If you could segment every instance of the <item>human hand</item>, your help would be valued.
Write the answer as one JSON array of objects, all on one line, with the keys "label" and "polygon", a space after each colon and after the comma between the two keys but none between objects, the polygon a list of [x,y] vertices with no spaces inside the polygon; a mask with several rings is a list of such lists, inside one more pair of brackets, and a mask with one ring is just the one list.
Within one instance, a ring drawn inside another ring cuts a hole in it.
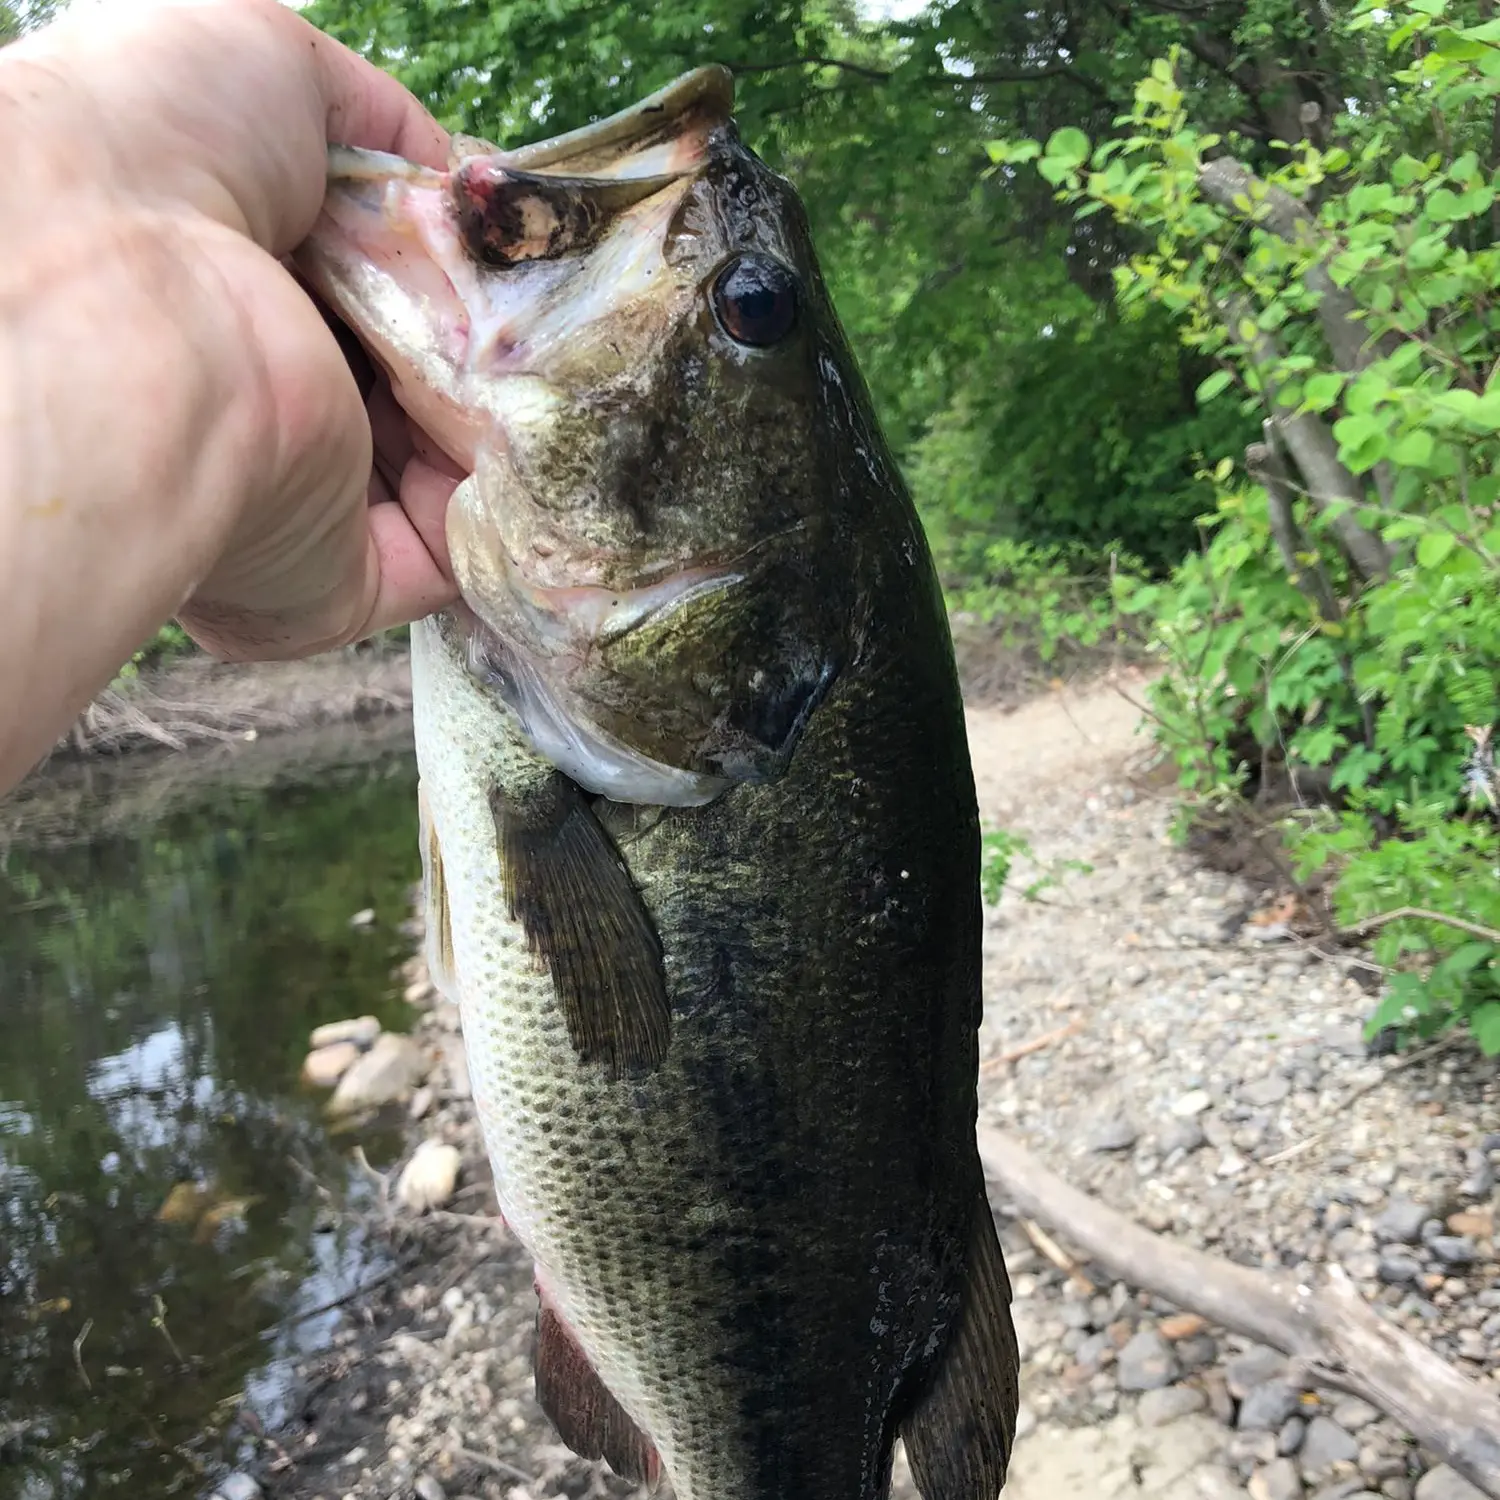
[{"label": "human hand", "polygon": [[136,647],[173,613],[215,655],[240,659],[306,655],[433,611],[455,598],[443,537],[444,507],[460,473],[398,411],[382,376],[364,396],[320,309],[287,268],[286,258],[313,225],[324,194],[327,142],[358,145],[441,166],[447,137],[402,87],[273,0],[182,0],[161,5],[76,13],[0,51],[0,213],[8,240],[0,271],[0,607],[8,651],[0,655],[0,790],[44,750]]},{"label": "human hand", "polygon": [[447,137],[402,87],[271,0],[206,0],[100,20],[96,15],[34,38],[26,50],[54,61],[93,140],[116,153],[115,189],[161,202],[190,249],[220,281],[234,316],[220,327],[245,340],[244,363],[253,387],[238,398],[259,408],[243,450],[253,472],[243,476],[247,493],[221,552],[180,613],[186,627],[208,647],[225,656],[295,655],[325,648],[424,614],[453,598],[442,537],[444,505],[456,474],[397,410],[383,375],[375,380],[367,411],[334,337],[278,261],[307,234],[322,203],[327,142],[371,147],[441,166]]}]

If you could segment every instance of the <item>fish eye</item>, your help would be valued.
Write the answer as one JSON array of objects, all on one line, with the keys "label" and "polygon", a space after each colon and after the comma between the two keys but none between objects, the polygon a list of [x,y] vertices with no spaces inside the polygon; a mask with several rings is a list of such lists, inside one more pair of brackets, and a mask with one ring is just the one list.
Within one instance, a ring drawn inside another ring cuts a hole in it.
[{"label": "fish eye", "polygon": [[718,322],[732,339],[743,345],[762,349],[781,342],[795,327],[798,311],[798,289],[795,275],[781,262],[763,254],[743,254],[730,261],[716,278],[712,291],[712,302]]}]

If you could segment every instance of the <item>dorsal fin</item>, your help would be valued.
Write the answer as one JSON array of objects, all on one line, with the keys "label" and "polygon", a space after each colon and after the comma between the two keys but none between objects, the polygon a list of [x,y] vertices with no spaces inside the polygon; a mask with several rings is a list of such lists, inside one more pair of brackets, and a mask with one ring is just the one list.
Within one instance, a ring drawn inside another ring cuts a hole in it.
[{"label": "dorsal fin", "polygon": [[521,924],[532,952],[549,968],[572,1042],[581,1060],[604,1063],[612,1077],[657,1066],[665,1055],[671,1028],[660,937],[621,855],[594,814],[579,787],[555,771],[536,786],[512,797],[498,791],[492,798],[502,877],[512,918]]},{"label": "dorsal fin", "polygon": [[604,1385],[564,1321],[542,1293],[533,1366],[538,1402],[568,1446],[583,1458],[603,1458],[618,1475],[655,1490],[662,1473],[658,1456],[653,1446]]},{"label": "dorsal fin", "polygon": [[1019,1397],[1019,1350],[1010,1311],[1010,1285],[989,1205],[981,1191],[970,1240],[963,1298],[959,1315],[931,1384],[901,1429],[914,1481],[924,1500],[996,1500],[1003,1484],[1015,1434]]}]

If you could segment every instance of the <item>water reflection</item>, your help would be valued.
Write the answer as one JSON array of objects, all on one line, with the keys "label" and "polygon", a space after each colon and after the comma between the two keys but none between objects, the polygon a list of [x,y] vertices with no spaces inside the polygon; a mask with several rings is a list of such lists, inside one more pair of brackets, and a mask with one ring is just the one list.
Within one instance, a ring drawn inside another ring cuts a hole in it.
[{"label": "water reflection", "polygon": [[[416,871],[413,765],[405,754],[241,790],[199,791],[166,815],[92,839],[13,845],[0,856],[0,1500],[122,1492],[144,1497],[197,1493],[220,1453],[205,1428],[228,1423],[245,1391],[274,1420],[284,1366],[329,1331],[332,1313],[292,1322],[370,1276],[369,1256],[355,1235],[328,1222],[313,1180],[361,1190],[296,1080],[308,1029],[323,1021],[371,1010],[397,1026],[405,1019],[389,975],[406,950],[398,929]],[[369,906],[378,914],[373,929],[351,929],[349,915]]]}]

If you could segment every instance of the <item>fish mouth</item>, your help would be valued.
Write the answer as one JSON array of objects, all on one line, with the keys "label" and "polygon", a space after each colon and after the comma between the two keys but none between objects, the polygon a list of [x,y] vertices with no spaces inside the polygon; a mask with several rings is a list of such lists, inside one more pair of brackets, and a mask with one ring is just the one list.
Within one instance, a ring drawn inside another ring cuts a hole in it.
[{"label": "fish mouth", "polygon": [[340,146],[329,148],[327,189],[320,218],[293,258],[304,278],[355,331],[388,374],[399,403],[462,466],[473,468],[477,449],[498,418],[484,388],[495,376],[534,377],[581,326],[607,317],[624,295],[645,295],[660,267],[663,241],[682,197],[706,163],[715,141],[732,128],[733,80],[726,68],[698,68],[621,112],[548,140],[507,151],[474,137],[454,136],[446,171],[387,154]]},{"label": "fish mouth", "polygon": [[455,573],[464,600],[477,619],[511,647],[539,658],[552,655],[584,660],[594,648],[605,646],[711,595],[748,584],[776,552],[795,542],[804,529],[798,524],[772,532],[739,549],[685,563],[664,558],[631,566],[623,555],[603,555],[588,563],[575,558],[563,573],[545,581],[526,570],[502,535],[489,528],[460,527],[450,536]]}]

